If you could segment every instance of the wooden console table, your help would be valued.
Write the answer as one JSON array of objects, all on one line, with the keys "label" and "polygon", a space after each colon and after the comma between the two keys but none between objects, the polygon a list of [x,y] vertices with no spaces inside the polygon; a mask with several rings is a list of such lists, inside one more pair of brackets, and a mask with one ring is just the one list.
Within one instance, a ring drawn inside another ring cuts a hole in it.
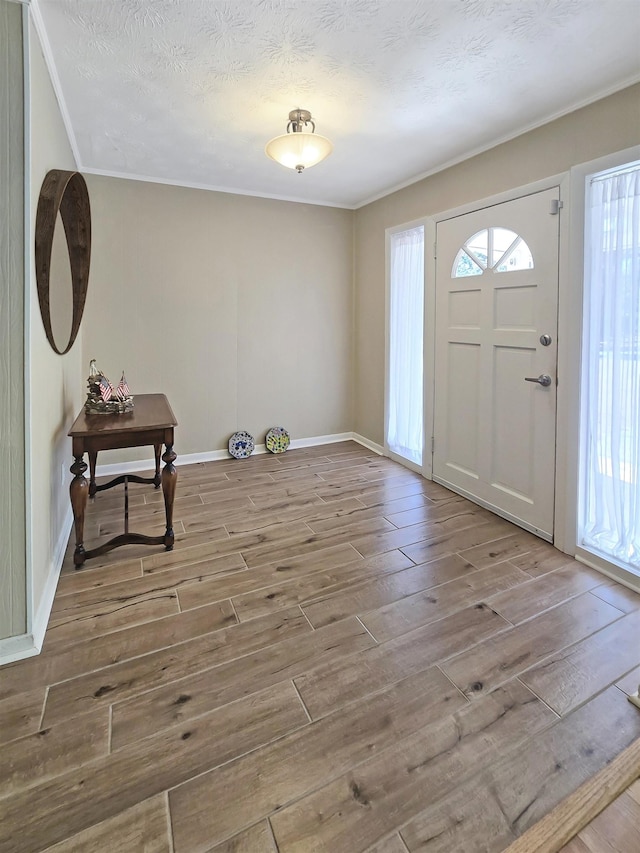
[{"label": "wooden console table", "polygon": [[[176,458],[173,448],[176,419],[164,394],[148,394],[135,396],[133,412],[113,415],[89,415],[82,411],[75,420],[68,434],[72,439],[73,464],[70,469],[74,476],[70,486],[70,495],[73,512],[76,542],[74,556],[74,567],[80,568],[86,559],[100,555],[124,544],[164,544],[166,550],[171,550],[174,544],[173,517],[173,506],[177,476],[176,468],[173,464]],[[94,497],[97,492],[111,488],[121,483],[125,483],[125,532],[96,548],[85,551],[83,544],[85,511],[88,496]],[[162,484],[166,517],[166,530],[163,536],[148,536],[128,531],[128,481],[153,484],[158,489]],[[155,476],[147,478],[131,475],[120,476],[102,485],[97,485],[95,479],[97,453],[102,450],[135,447],[153,445],[155,456]],[[89,457],[90,479],[88,483],[84,476],[87,466],[83,459],[85,451]],[[167,448],[162,456],[165,466],[159,474],[162,444]]]}]

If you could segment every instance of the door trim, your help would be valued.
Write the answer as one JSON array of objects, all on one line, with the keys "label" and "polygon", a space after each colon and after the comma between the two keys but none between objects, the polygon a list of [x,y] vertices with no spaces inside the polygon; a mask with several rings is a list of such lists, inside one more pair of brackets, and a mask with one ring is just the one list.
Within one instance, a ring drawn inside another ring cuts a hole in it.
[{"label": "door trim", "polygon": [[[425,454],[428,458],[428,468],[431,473],[432,459],[429,450],[434,432],[435,398],[435,326],[436,226],[440,222],[552,188],[558,186],[563,207],[559,214],[558,331],[557,375],[559,379],[556,407],[556,442],[554,532],[554,546],[572,554],[575,548],[575,532],[571,541],[571,508],[578,500],[576,481],[570,477],[571,456],[577,441],[574,418],[576,374],[571,368],[576,356],[571,347],[571,335],[564,332],[570,328],[573,298],[567,286],[569,275],[570,176],[565,172],[427,217],[425,221],[425,315]],[[432,473],[427,474],[427,466],[423,465],[423,476],[434,480]],[[486,506],[490,510],[506,518],[492,506]]]}]

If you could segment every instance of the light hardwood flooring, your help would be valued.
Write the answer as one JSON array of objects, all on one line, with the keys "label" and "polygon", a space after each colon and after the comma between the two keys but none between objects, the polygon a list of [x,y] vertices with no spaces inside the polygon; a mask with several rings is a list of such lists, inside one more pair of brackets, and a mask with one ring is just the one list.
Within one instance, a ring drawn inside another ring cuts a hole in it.
[{"label": "light hardwood flooring", "polygon": [[[640,681],[640,597],[507,522],[350,441],[306,450],[179,467],[174,550],[128,545],[73,570],[69,547],[41,655],[0,669],[0,852],[76,851],[210,853],[376,853],[502,851],[640,736],[640,712],[625,699]],[[99,494],[88,510],[86,545],[91,546],[121,531],[122,495],[116,490]],[[162,494],[149,486],[131,485],[130,529],[149,533],[163,530]],[[570,853],[599,850],[573,846]]]},{"label": "light hardwood flooring", "polygon": [[633,853],[640,850],[640,779],[638,779],[584,828],[562,849],[562,853]]}]

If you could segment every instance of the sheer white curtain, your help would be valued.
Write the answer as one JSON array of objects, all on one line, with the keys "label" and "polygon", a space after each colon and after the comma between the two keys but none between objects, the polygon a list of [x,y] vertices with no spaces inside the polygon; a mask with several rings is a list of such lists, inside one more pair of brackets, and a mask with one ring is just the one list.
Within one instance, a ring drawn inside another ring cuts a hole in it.
[{"label": "sheer white curtain", "polygon": [[640,573],[640,163],[635,168],[595,177],[589,187],[586,264],[584,363],[583,390],[586,394],[586,422],[582,524],[582,544],[614,558]]},{"label": "sheer white curtain", "polygon": [[422,465],[423,437],[423,320],[424,288],[424,227],[420,226],[409,230],[392,234],[390,240],[389,372],[387,442],[390,450],[418,465]]}]

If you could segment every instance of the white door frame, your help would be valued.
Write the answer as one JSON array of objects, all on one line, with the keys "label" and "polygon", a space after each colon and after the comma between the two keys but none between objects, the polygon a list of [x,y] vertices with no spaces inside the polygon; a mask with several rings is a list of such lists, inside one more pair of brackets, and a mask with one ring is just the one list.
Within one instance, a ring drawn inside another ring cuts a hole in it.
[{"label": "white door frame", "polygon": [[571,352],[572,360],[570,364],[571,375],[576,377],[570,389],[575,398],[568,425],[576,439],[575,443],[567,448],[567,476],[575,482],[576,501],[567,508],[565,519],[568,541],[570,533],[573,537],[570,552],[580,561],[595,568],[620,583],[636,591],[640,591],[640,581],[622,565],[582,548],[578,542],[578,512],[580,500],[581,479],[579,470],[580,458],[584,450],[585,435],[581,427],[583,420],[580,395],[581,375],[581,345],[583,320],[585,232],[586,222],[586,181],[590,175],[616,168],[640,160],[640,144],[573,167],[570,172],[570,183],[573,202],[570,220],[570,248],[572,263],[567,289],[572,295],[575,310],[566,317],[571,339],[577,341]]},{"label": "white door frame", "polygon": [[[580,314],[569,290],[569,216],[570,180],[567,172],[433,215],[425,220],[425,366],[425,454],[428,458],[428,465],[423,465],[423,475],[431,479],[431,438],[434,432],[435,358],[435,324],[436,226],[441,221],[555,187],[559,187],[562,206],[559,225],[558,326],[558,393],[557,397],[554,544],[561,550],[573,554],[575,549],[575,524],[577,497],[577,460],[572,459],[579,437],[578,401],[580,366],[580,317],[576,320],[574,315]],[[578,335],[572,327],[577,321]]]}]

